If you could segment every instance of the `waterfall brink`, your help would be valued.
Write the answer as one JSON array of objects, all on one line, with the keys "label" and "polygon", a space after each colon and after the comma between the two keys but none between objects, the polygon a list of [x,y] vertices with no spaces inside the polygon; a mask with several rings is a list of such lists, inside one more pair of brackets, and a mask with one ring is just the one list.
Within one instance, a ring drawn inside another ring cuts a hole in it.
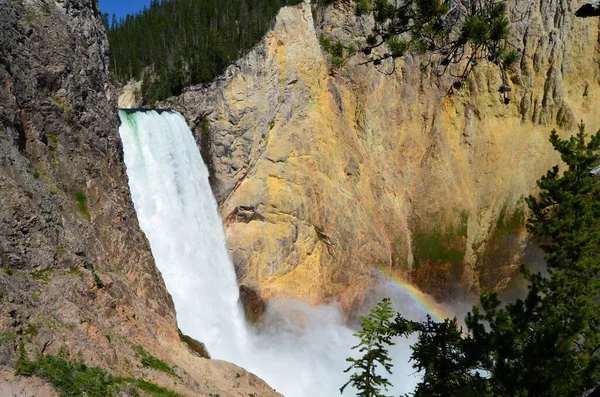
[{"label": "waterfall brink", "polygon": [[[310,307],[295,301],[271,301],[267,313],[267,325],[258,333],[252,329],[247,329],[238,300],[238,290],[235,272],[226,248],[224,232],[217,205],[208,182],[208,172],[191,133],[183,117],[175,112],[137,111],[118,111],[122,123],[120,129],[132,197],[141,227],[149,240],[153,256],[176,306],[179,325],[183,332],[205,343],[213,358],[230,361],[255,373],[287,397],[327,397],[339,395],[339,388],[349,377],[343,371],[346,367],[345,357],[351,354],[351,347],[356,342],[350,329],[343,325],[342,317],[338,309],[332,306]],[[406,365],[400,368],[396,367],[393,380],[403,393],[411,390],[415,380],[406,376],[413,371]],[[395,354],[398,358],[395,363],[406,363],[408,355],[407,346],[403,345]],[[354,392],[348,389],[347,396]]]}]

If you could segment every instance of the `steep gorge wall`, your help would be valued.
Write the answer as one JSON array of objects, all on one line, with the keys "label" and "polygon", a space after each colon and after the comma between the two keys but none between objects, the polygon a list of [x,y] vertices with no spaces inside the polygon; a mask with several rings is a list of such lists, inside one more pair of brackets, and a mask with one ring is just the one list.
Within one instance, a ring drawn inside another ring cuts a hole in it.
[{"label": "steep gorge wall", "polygon": [[[130,197],[118,129],[115,98],[109,79],[107,64],[107,41],[96,0],[22,0],[0,2],[0,372],[7,374],[17,358],[17,346],[23,343],[31,358],[40,353],[55,353],[64,346],[73,359],[81,352],[87,364],[104,367],[114,374],[144,378],[187,395],[207,394],[246,395],[253,392],[262,395],[276,395],[263,381],[230,364],[196,357],[180,340],[172,301],[156,268],[146,239],[139,227]],[[142,366],[135,348],[138,344],[176,369],[177,378]],[[12,388],[3,374],[0,389],[7,393]]]},{"label": "steep gorge wall", "polygon": [[342,69],[332,69],[318,39],[320,33],[344,43],[363,42],[373,23],[367,18],[357,18],[350,3],[341,1],[323,10],[307,3],[283,9],[261,44],[208,87],[196,87],[162,105],[182,110],[193,128],[206,161],[213,170],[212,184],[225,222],[228,243],[241,283],[259,290],[265,297],[278,296],[299,297],[315,302],[338,300],[347,311],[360,306],[365,291],[378,282],[374,268],[403,275],[442,300],[462,294],[475,293],[483,287],[503,289],[517,269],[527,242],[524,227],[524,197],[535,192],[535,181],[559,160],[548,141],[549,132],[556,127],[562,136],[571,135],[580,119],[591,129],[600,128],[598,42],[598,21],[576,19],[573,12],[579,4],[568,0],[510,3],[515,21],[511,42],[525,51],[517,69],[509,75],[511,104],[503,105],[498,89],[501,83],[499,72],[490,65],[480,65],[463,90],[450,97],[443,96],[452,82],[449,78],[436,79],[420,70],[421,59],[409,57],[397,61],[397,72],[390,76],[378,72],[372,65],[359,65],[364,59],[357,55]]}]

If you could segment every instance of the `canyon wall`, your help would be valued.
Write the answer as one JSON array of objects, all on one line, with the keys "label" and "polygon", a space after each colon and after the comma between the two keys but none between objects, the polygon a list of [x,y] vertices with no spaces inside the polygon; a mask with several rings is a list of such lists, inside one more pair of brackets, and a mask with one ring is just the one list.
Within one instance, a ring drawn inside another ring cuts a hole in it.
[{"label": "canyon wall", "polygon": [[[96,0],[22,1],[0,1],[0,187],[0,370],[3,374],[0,389],[7,393],[28,386],[7,375],[18,356],[18,346],[22,343],[31,358],[65,348],[73,360],[81,354],[87,364],[107,368],[112,374],[145,379],[187,395],[249,395],[278,395],[258,378],[230,364],[201,358],[182,342],[178,331],[174,306],[155,265],[146,239],[139,227],[130,197],[119,135],[115,92],[109,81],[106,35]],[[174,376],[142,365],[139,345],[174,368]]]},{"label": "canyon wall", "polygon": [[510,42],[523,52],[519,65],[508,76],[510,104],[505,105],[498,89],[502,82],[495,65],[480,64],[459,92],[445,96],[453,81],[448,75],[438,79],[420,67],[426,59],[408,56],[396,61],[396,72],[390,75],[380,72],[361,55],[350,58],[345,66],[334,68],[319,42],[320,34],[347,45],[352,42],[360,47],[373,25],[368,17],[357,18],[351,2],[339,1],[325,8],[306,3],[282,9],[272,28],[259,45],[212,84],[188,89],[185,93],[160,105],[177,109],[186,116],[212,174],[211,182],[226,226],[227,241],[241,284],[267,298],[274,296],[297,297],[313,302],[339,301],[348,313],[361,306],[366,291],[378,282],[380,272],[401,275],[442,300],[471,296],[485,287],[500,290],[507,286],[520,264],[527,247],[524,197],[536,192],[536,180],[559,161],[548,140],[550,130],[557,129],[562,137],[572,134],[581,119],[593,130],[600,126],[599,96],[598,19],[575,19],[574,10],[580,5],[568,0],[555,0],[547,2],[510,2],[513,23]]}]

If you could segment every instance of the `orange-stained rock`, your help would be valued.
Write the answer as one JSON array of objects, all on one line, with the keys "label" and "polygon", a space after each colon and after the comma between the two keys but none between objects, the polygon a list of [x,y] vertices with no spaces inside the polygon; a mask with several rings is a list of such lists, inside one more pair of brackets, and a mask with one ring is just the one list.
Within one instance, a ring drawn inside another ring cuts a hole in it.
[{"label": "orange-stained rock", "polygon": [[[441,298],[474,293],[484,287],[503,289],[516,270],[526,245],[523,197],[535,192],[537,179],[559,160],[547,139],[554,127],[563,136],[571,134],[580,119],[592,130],[600,126],[600,96],[596,20],[575,19],[568,0],[555,0],[547,3],[519,1],[518,7],[527,9],[526,18],[514,24],[510,42],[525,49],[518,69],[508,74],[511,103],[505,106],[498,88],[502,83],[497,68],[482,62],[459,93],[444,97],[453,80],[448,76],[438,79],[420,70],[425,58],[406,57],[396,61],[396,73],[386,76],[371,65],[361,66],[362,54],[349,59],[345,67],[332,71],[328,57],[319,44],[319,34],[360,47],[373,24],[368,18],[357,18],[350,4],[339,1],[324,10],[306,3],[283,9],[260,45],[232,67],[207,90],[191,91],[162,104],[184,112],[213,171],[212,184],[225,222],[228,245],[241,282],[256,289],[266,298],[277,296],[300,297],[313,303],[338,300],[346,310],[360,305],[363,293],[373,285],[373,268],[383,268],[399,273]],[[200,122],[204,116],[209,122],[210,138],[201,138]]]}]

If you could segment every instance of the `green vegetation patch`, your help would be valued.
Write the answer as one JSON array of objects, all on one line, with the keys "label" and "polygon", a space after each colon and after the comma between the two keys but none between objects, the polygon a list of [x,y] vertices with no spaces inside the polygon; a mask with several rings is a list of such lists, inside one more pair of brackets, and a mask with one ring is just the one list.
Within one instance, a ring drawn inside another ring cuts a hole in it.
[{"label": "green vegetation patch", "polygon": [[412,280],[415,284],[433,296],[439,299],[447,299],[460,293],[460,281],[464,268],[463,264],[466,252],[468,216],[466,212],[457,213],[457,220],[454,224],[450,223],[445,226],[431,222],[432,226],[417,226],[412,236],[412,250],[415,261],[411,274]]},{"label": "green vegetation patch", "polygon": [[415,257],[418,263],[425,262],[450,263],[456,264],[461,263],[464,259],[466,248],[468,214],[464,211],[460,213],[458,225],[450,225],[444,228],[437,225],[430,231],[426,231],[422,229],[417,229],[413,235],[413,244]]},{"label": "green vegetation patch", "polygon": [[2,345],[15,341],[18,337],[18,335],[14,332],[0,332],[0,345]]},{"label": "green vegetation patch", "polygon": [[54,268],[50,266],[42,270],[35,271],[30,273],[30,276],[35,280],[39,281],[48,282],[54,272]]},{"label": "green vegetation patch", "polygon": [[168,389],[159,386],[150,382],[140,379],[134,379],[128,378],[123,380],[129,382],[150,395],[154,397],[181,397],[180,394]]},{"label": "green vegetation patch", "polygon": [[97,273],[94,272],[93,274],[94,282],[96,286],[98,289],[102,289],[104,286],[105,285],[104,282]]},{"label": "green vegetation patch", "polygon": [[85,193],[81,191],[77,191],[74,195],[76,201],[78,206],[79,210],[84,217],[90,222],[91,218],[88,208],[88,199]]},{"label": "green vegetation patch", "polygon": [[209,137],[210,135],[209,121],[208,120],[206,117],[202,117],[199,125],[200,127],[201,133],[203,137]]},{"label": "green vegetation patch", "polygon": [[51,142],[51,147],[54,148],[58,145],[59,139],[59,134],[47,134],[47,137],[50,144]]},{"label": "green vegetation patch", "polygon": [[323,50],[327,53],[331,55],[331,62],[333,66],[340,67],[344,65],[348,57],[356,53],[357,50],[355,45],[351,42],[348,46],[344,46],[340,41],[334,42],[328,37],[323,34],[319,34],[319,42]]},{"label": "green vegetation patch", "polygon": [[26,328],[23,334],[23,335],[31,337],[36,337],[39,331],[39,325],[31,323],[29,323]]},{"label": "green vegetation patch", "polygon": [[62,97],[55,97],[54,99],[55,103],[59,106],[63,113],[67,114],[71,114],[73,110],[73,108],[66,98]]},{"label": "green vegetation patch", "polygon": [[96,367],[89,367],[81,362],[73,362],[67,359],[67,355],[65,350],[61,349],[57,356],[50,355],[40,356],[34,361],[29,360],[23,344],[19,345],[19,357],[15,365],[16,374],[26,376],[37,376],[49,382],[60,393],[61,397],[80,396],[97,397],[114,396],[114,379],[103,369]]},{"label": "green vegetation patch", "polygon": [[174,377],[178,377],[177,376],[173,369],[165,362],[152,355],[148,352],[140,345],[135,345],[134,349],[138,356],[141,360],[142,365],[145,367],[154,369],[159,371],[164,372]]},{"label": "green vegetation patch", "polygon": [[113,376],[103,369],[98,367],[91,367],[84,364],[82,360],[73,361],[69,360],[65,349],[60,349],[57,355],[40,355],[33,361],[29,359],[23,344],[19,344],[19,356],[15,365],[16,374],[23,376],[37,376],[47,381],[59,392],[61,397],[115,397],[124,393],[139,396],[139,391],[151,396],[180,397],[182,395],[144,380],[125,377],[117,377]]},{"label": "green vegetation patch", "polygon": [[1,267],[0,269],[6,274],[10,276],[13,275],[13,269],[8,267]]},{"label": "green vegetation patch", "polygon": [[505,236],[513,234],[518,232],[525,224],[525,214],[522,203],[521,199],[517,204],[516,208],[512,213],[508,213],[507,205],[505,205],[501,211],[497,221],[496,228],[496,233],[501,236]]},{"label": "green vegetation patch", "polygon": [[319,42],[321,46],[324,51],[328,52],[330,51],[332,46],[332,42],[330,38],[323,34],[320,34],[319,37]]}]

